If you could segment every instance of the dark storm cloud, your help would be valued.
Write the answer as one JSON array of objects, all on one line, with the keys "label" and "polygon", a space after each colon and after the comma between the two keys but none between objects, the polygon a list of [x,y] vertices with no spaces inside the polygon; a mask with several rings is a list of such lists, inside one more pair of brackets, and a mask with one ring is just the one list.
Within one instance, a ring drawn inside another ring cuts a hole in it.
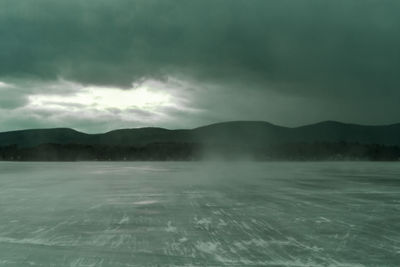
[{"label": "dark storm cloud", "polygon": [[42,0],[30,1],[24,0],[18,1],[4,0],[0,2],[1,75],[32,75],[44,78],[54,78],[61,76],[78,81],[99,84],[117,83],[127,85],[137,78],[174,72],[192,74],[200,78],[238,80],[244,83],[251,81],[269,81],[304,85],[302,89],[326,87],[377,87],[392,88],[398,85],[397,73],[400,62],[398,29],[400,25],[398,1],[291,1],[287,0],[271,1],[258,0],[248,1],[231,1],[211,0],[201,1],[165,0],[129,1],[125,0],[107,1],[46,1]]},{"label": "dark storm cloud", "polygon": [[[232,98],[247,90],[274,91],[284,96],[309,98],[315,109],[322,110],[326,117],[341,119],[350,114],[356,121],[370,113],[379,121],[384,115],[389,120],[400,120],[400,114],[396,110],[396,104],[400,99],[400,82],[398,73],[400,69],[400,36],[398,32],[400,25],[400,2],[396,0],[345,0],[331,1],[309,0],[298,1],[288,0],[149,0],[143,1],[121,0],[106,1],[82,0],[57,1],[51,0],[1,0],[0,5],[0,77],[25,79],[56,80],[60,77],[83,84],[114,85],[129,88],[132,83],[148,78],[164,79],[167,75],[189,79],[198,84],[215,84],[225,89],[208,97],[217,99],[209,101],[205,95],[197,101],[205,106],[224,102],[226,115],[230,112],[229,103],[239,101]],[[247,113],[274,112],[271,108],[264,108],[261,100],[256,100],[258,106]],[[3,100],[3,104],[14,106],[19,104]],[[275,105],[268,101],[266,92],[265,105]],[[262,99],[263,93],[255,93]],[[332,110],[324,110],[328,105]]]}]

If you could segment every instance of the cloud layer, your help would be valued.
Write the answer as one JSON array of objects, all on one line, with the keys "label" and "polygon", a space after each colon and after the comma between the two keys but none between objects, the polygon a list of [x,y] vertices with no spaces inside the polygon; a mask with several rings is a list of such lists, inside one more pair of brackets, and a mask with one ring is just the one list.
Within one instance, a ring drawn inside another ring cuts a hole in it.
[{"label": "cloud layer", "polygon": [[[170,84],[171,77],[184,83],[185,90],[177,86],[197,109],[206,111],[192,120],[179,117],[176,121],[210,122],[221,119],[263,119],[289,125],[307,123],[316,120],[333,119],[376,124],[400,121],[397,105],[400,101],[400,82],[398,75],[400,68],[400,34],[399,0],[328,1],[256,0],[249,1],[227,0],[157,0],[135,1],[128,0],[98,1],[2,0],[0,4],[0,79],[5,85],[0,85],[0,90],[7,90],[7,94],[2,93],[0,108],[14,110],[30,105],[28,96],[41,93],[52,94],[51,83],[66,88],[56,93],[60,96],[89,86],[114,88],[118,90],[134,90],[132,84],[158,80],[162,84]],[[62,85],[61,80],[70,82],[74,88]],[[141,108],[136,111],[145,117],[146,109]],[[43,118],[37,125],[47,124]],[[26,121],[20,117],[22,127]],[[172,127],[184,125],[176,122]],[[39,89],[37,84],[47,84]],[[163,85],[156,88],[163,92]],[[161,125],[169,125],[164,121],[160,121]],[[10,120],[11,116],[2,120]]]}]

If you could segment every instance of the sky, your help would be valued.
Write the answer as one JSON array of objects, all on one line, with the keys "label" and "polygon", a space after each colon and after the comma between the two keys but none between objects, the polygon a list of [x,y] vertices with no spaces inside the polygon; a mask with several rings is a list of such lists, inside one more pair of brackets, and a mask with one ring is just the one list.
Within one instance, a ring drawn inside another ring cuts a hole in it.
[{"label": "sky", "polygon": [[400,1],[394,0],[208,0],[0,0],[0,131],[34,128],[68,127],[91,133],[108,131],[113,129],[154,126],[169,128],[191,128],[217,122],[235,120],[260,120],[291,127],[328,120],[362,124],[390,124],[400,122],[400,15]]}]

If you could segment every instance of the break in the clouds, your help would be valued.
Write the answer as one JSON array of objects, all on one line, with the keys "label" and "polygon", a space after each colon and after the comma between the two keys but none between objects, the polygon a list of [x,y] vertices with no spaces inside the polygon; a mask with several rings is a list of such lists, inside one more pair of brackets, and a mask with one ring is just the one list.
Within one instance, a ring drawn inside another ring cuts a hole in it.
[{"label": "break in the clouds", "polygon": [[173,128],[190,127],[217,121],[238,119],[265,120],[284,125],[296,125],[329,119],[360,123],[383,124],[400,121],[400,82],[398,73],[400,69],[399,1],[383,0],[296,1],[288,0],[254,0],[250,1],[230,0],[128,0],[72,0],[68,1],[40,0],[1,0],[0,5],[0,130],[39,127],[67,126],[87,131],[102,131],[114,128],[144,126],[161,126]]}]

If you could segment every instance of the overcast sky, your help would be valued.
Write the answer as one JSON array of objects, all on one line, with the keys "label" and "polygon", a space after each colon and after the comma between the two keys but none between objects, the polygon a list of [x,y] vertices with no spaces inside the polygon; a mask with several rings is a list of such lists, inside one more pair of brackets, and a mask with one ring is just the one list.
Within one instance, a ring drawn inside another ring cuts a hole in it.
[{"label": "overcast sky", "polygon": [[286,126],[294,126],[326,120],[334,120],[364,124],[387,124],[400,122],[400,1],[374,0],[176,0],[0,0],[0,131],[30,128],[69,127],[88,132],[103,132],[111,129],[156,126],[171,128],[189,128],[226,120],[263,120]]}]

